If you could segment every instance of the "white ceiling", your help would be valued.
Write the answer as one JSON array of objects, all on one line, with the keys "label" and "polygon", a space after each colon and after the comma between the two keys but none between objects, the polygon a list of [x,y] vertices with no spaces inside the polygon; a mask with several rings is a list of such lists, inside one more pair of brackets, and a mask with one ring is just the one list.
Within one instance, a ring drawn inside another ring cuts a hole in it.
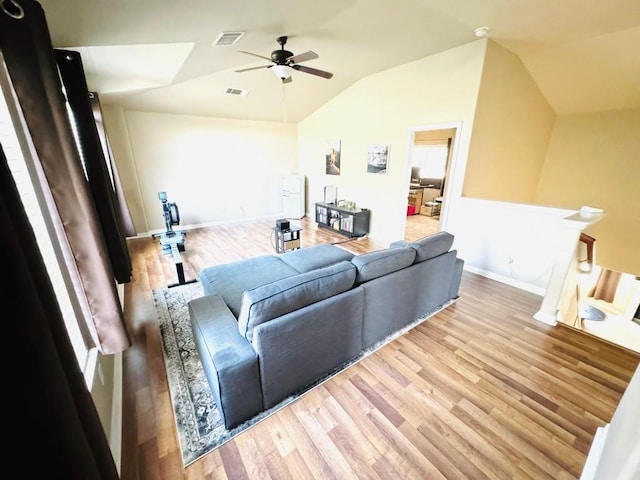
[{"label": "white ceiling", "polygon": [[[99,92],[103,103],[117,102],[128,109],[256,120],[297,122],[360,79],[371,74],[477,40],[473,32],[476,27],[489,26],[489,38],[519,55],[556,113],[561,114],[640,107],[640,0],[251,0],[235,1],[205,0],[39,0],[45,12],[54,47],[80,50],[90,89]],[[284,86],[269,68],[237,73],[233,70],[267,64],[261,59],[238,52],[242,50],[269,57],[272,50],[278,49],[277,36],[289,35],[286,48],[296,54],[312,50],[321,57],[303,64],[334,73],[330,80],[295,71],[292,82]],[[237,45],[212,47],[212,43],[222,31],[246,31]],[[249,90],[245,97],[226,95],[227,88]]]}]

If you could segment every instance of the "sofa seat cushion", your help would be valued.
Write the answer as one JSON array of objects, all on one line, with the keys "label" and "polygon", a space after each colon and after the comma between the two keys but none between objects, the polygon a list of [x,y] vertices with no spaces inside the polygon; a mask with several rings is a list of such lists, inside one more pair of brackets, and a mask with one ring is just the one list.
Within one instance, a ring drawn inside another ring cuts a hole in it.
[{"label": "sofa seat cushion", "polygon": [[442,231],[435,234],[424,237],[414,242],[409,243],[409,246],[416,250],[416,257],[414,263],[418,263],[435,257],[445,253],[449,251],[454,241],[454,236],[446,231]]},{"label": "sofa seat cushion", "polygon": [[341,261],[347,260],[351,260],[354,254],[334,245],[325,244],[294,250],[287,252],[279,256],[282,261],[300,273],[305,273],[320,268],[335,264]]},{"label": "sofa seat cushion", "polygon": [[319,301],[349,290],[354,284],[356,273],[355,267],[349,261],[343,261],[336,264],[266,284],[243,292],[241,310],[238,319],[238,329],[251,342],[254,328],[263,323]]},{"label": "sofa seat cushion", "polygon": [[357,269],[356,284],[360,284],[382,276],[399,270],[412,265],[416,256],[416,250],[408,246],[400,248],[394,248],[376,251],[355,256],[351,261]]},{"label": "sofa seat cushion", "polygon": [[199,278],[204,290],[204,295],[210,295],[219,294],[237,319],[240,312],[243,292],[259,286],[298,274],[294,268],[281,261],[279,256],[273,255],[267,255],[209,267],[200,270]]}]

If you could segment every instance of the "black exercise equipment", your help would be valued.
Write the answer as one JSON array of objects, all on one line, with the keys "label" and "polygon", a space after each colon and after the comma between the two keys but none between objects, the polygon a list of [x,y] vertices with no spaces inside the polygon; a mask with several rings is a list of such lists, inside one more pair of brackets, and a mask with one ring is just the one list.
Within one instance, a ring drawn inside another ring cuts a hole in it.
[{"label": "black exercise equipment", "polygon": [[177,231],[173,229],[173,225],[179,225],[180,219],[179,210],[177,204],[169,202],[168,201],[166,192],[159,192],[158,197],[162,203],[163,213],[165,223],[166,231],[160,234],[153,234],[154,238],[160,238],[160,242],[164,253],[171,253],[173,244],[177,246],[179,251],[184,251],[184,237],[186,233],[185,231]]},{"label": "black exercise equipment", "polygon": [[164,253],[171,254],[176,268],[178,278],[178,282],[167,286],[172,287],[196,282],[197,279],[186,281],[185,279],[182,259],[180,253],[185,251],[184,240],[186,233],[183,229],[178,231],[173,229],[173,225],[179,225],[180,219],[179,209],[176,203],[168,202],[167,196],[166,192],[159,192],[158,197],[162,203],[166,232],[159,234],[153,234],[154,238],[160,238],[160,243]]}]

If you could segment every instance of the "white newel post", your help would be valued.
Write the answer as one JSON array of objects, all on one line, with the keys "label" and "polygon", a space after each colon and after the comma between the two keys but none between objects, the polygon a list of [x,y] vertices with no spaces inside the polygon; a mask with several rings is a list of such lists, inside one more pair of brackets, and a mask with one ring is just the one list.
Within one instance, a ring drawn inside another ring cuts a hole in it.
[{"label": "white newel post", "polygon": [[603,218],[605,212],[592,213],[598,209],[592,209],[586,206],[580,211],[563,219],[564,228],[561,236],[558,240],[558,249],[547,287],[539,311],[534,315],[535,319],[552,326],[557,323],[559,306],[562,294],[568,274],[574,258],[581,232],[587,227],[596,223]]}]

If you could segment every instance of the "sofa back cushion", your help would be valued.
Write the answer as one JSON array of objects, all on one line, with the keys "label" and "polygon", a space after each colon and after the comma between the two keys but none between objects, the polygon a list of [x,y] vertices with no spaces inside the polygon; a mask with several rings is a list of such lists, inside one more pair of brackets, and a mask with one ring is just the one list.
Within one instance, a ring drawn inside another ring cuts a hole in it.
[{"label": "sofa back cushion", "polygon": [[416,257],[414,263],[418,263],[436,257],[449,251],[453,243],[454,236],[446,231],[442,231],[422,238],[408,245],[416,250]]},{"label": "sofa back cushion", "polygon": [[350,261],[343,261],[336,264],[276,281],[244,292],[238,322],[238,327],[241,334],[251,342],[253,335],[253,329],[258,325],[324,299],[346,291],[353,287],[357,270]]},{"label": "sofa back cushion", "polygon": [[352,259],[354,254],[334,245],[326,244],[322,244],[309,247],[292,250],[277,256],[280,260],[300,273],[304,273],[338,263],[338,262]]},{"label": "sofa back cushion", "polygon": [[416,256],[416,250],[408,246],[406,247],[387,249],[372,252],[355,256],[350,262],[357,268],[356,284],[360,284],[379,277],[396,271],[405,268],[413,263]]}]

